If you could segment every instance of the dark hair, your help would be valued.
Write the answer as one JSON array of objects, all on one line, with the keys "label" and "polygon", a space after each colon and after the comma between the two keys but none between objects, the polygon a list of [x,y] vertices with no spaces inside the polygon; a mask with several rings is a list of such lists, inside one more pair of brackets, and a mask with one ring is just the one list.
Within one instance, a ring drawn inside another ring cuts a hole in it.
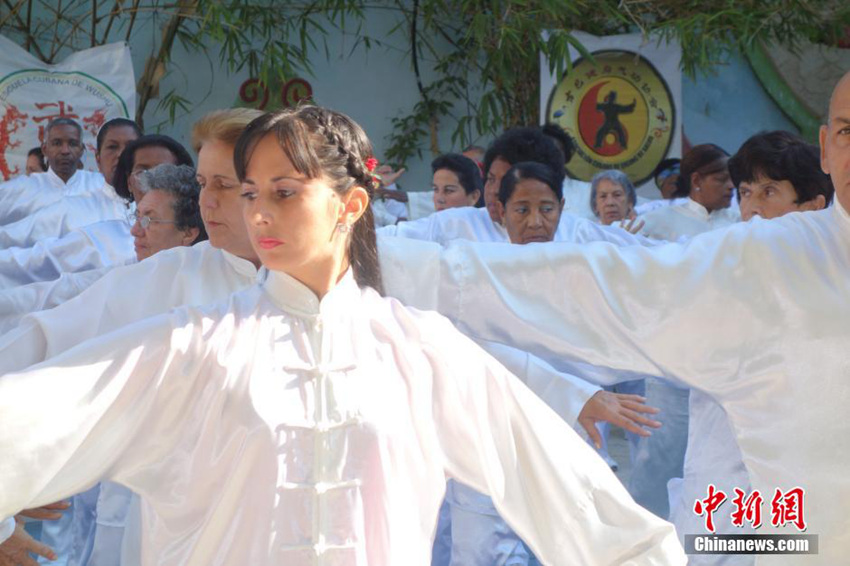
[{"label": "dark hair", "polygon": [[74,127],[77,131],[80,138],[82,138],[83,134],[83,130],[80,124],[74,120],[70,118],[62,117],[58,117],[60,118],[55,118],[49,121],[45,129],[45,139],[49,134],[49,133],[54,127],[59,126],[70,126]]},{"label": "dark hair", "polygon": [[544,134],[539,128],[520,127],[508,130],[492,142],[485,155],[484,172],[486,177],[494,160],[499,158],[512,165],[522,162],[532,161],[549,166],[552,170],[560,172],[564,171],[564,156],[552,140]]},{"label": "dark hair", "polygon": [[671,198],[687,197],[691,191],[691,177],[695,172],[703,176],[717,173],[726,169],[725,159],[730,154],[717,145],[708,143],[694,146],[683,158],[680,165],[680,175],[676,183],[676,189]]},{"label": "dark hair", "polygon": [[[374,156],[372,145],[362,128],[345,114],[317,106],[307,105],[291,109],[284,109],[262,115],[251,122],[237,141],[234,152],[234,163],[238,179],[244,182],[249,161],[256,145],[267,135],[274,135],[284,153],[297,171],[311,179],[322,177],[329,180],[334,191],[341,195],[347,194],[355,185],[364,188],[372,200],[376,183],[365,162]],[[356,281],[361,287],[368,286],[383,294],[383,287],[378,256],[374,220],[371,206],[367,206],[364,213],[353,225],[350,235],[349,258]]]},{"label": "dark hair", "polygon": [[474,161],[460,154],[450,153],[439,156],[431,162],[432,174],[442,169],[448,170],[456,174],[461,185],[468,196],[476,191],[479,191],[479,200],[483,189],[483,181],[479,167]]},{"label": "dark hair", "polygon": [[547,123],[540,128],[543,134],[553,139],[563,154],[565,163],[569,163],[575,152],[575,142],[571,136],[564,131],[562,127],[554,123]]},{"label": "dark hair", "polygon": [[680,168],[682,159],[676,158],[668,158],[661,161],[652,172],[652,176],[653,180],[657,183],[657,179],[660,175],[676,168]]},{"label": "dark hair", "polygon": [[819,195],[823,195],[828,206],[831,202],[835,191],[830,178],[820,169],[820,153],[817,147],[807,143],[797,135],[784,131],[760,132],[748,139],[728,162],[729,169],[733,183],[737,188],[742,182],[751,183],[762,177],[778,181],[789,181],[797,194],[796,205],[813,200]]},{"label": "dark hair", "polygon": [[48,167],[42,150],[40,146],[39,147],[35,147],[29,150],[27,154],[28,159],[31,156],[36,156],[43,171],[47,171]]},{"label": "dark hair", "polygon": [[141,130],[137,123],[132,120],[124,118],[115,118],[106,122],[99,130],[96,137],[96,151],[100,153],[105,137],[109,130],[115,127],[131,127],[139,138],[143,135]]},{"label": "dark hair", "polygon": [[193,159],[185,148],[178,142],[169,136],[154,134],[156,135],[144,135],[139,138],[128,143],[118,160],[113,177],[113,185],[118,195],[129,202],[133,201],[133,196],[129,189],[128,182],[133,169],[136,150],[147,147],[161,147],[170,151],[175,158],[177,165],[187,165],[194,168]]},{"label": "dark hair", "polygon": [[196,228],[200,231],[192,244],[208,239],[201,216],[199,204],[200,186],[197,180],[195,171],[191,166],[163,163],[141,174],[139,178],[143,191],[157,190],[167,193],[173,197],[172,209],[174,213],[175,225],[176,229],[182,231]]},{"label": "dark hair", "polygon": [[556,196],[556,200],[560,202],[563,197],[563,190],[564,172],[554,172],[549,166],[536,162],[521,162],[514,165],[505,175],[502,180],[499,190],[499,201],[506,206],[510,198],[514,193],[517,183],[523,180],[532,179],[540,181],[550,187]]}]

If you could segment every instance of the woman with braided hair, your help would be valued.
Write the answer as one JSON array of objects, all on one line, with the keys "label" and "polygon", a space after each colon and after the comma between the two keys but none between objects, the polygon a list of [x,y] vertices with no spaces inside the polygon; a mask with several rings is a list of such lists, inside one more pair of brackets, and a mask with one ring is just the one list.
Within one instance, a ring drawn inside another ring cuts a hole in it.
[{"label": "woman with braided hair", "polygon": [[[362,129],[345,115],[311,106],[264,115],[251,122],[236,145],[235,166],[242,185],[243,213],[253,247],[269,274],[262,282],[215,305],[180,308],[88,342],[34,368],[0,378],[0,519],[24,507],[54,501],[105,477],[129,487],[144,497],[142,564],[207,566],[211,564],[381,566],[426,565],[447,474],[491,495],[498,509],[546,564],[685,564],[672,527],[636,506],[609,470],[558,416],[506,370],[436,314],[417,311],[381,296],[382,283],[369,204],[373,188],[371,146]],[[38,418],[30,405],[33,392],[48,389],[57,393]]]}]

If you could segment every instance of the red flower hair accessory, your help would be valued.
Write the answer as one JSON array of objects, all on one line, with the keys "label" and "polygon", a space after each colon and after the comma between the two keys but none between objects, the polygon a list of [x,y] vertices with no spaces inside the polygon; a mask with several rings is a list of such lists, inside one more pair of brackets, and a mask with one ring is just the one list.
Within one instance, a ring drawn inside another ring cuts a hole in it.
[{"label": "red flower hair accessory", "polygon": [[374,157],[369,157],[365,162],[365,166],[367,170],[371,173],[373,173],[378,165],[378,160]]}]

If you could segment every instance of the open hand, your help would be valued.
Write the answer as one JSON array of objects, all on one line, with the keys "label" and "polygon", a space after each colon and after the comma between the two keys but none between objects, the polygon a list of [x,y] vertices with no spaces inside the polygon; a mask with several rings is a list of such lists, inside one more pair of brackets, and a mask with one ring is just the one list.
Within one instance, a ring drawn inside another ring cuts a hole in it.
[{"label": "open hand", "polygon": [[24,529],[22,520],[16,518],[16,527],[12,536],[0,545],[0,566],[37,566],[37,561],[30,557],[30,553],[55,561],[57,557],[53,550],[32,538]]},{"label": "open hand", "polygon": [[600,449],[602,440],[595,423],[605,421],[641,436],[650,436],[651,432],[642,427],[660,428],[661,423],[645,416],[657,414],[659,409],[645,405],[646,398],[636,395],[614,393],[602,390],[593,395],[584,406],[577,420],[586,431],[596,447]]}]

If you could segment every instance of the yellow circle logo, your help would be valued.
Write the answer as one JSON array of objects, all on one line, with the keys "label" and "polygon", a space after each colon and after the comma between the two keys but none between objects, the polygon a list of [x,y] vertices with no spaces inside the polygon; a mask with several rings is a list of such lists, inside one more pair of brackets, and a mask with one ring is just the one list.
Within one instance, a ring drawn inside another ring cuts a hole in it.
[{"label": "yellow circle logo", "polygon": [[594,62],[584,58],[576,61],[573,67],[554,88],[550,96],[546,114],[547,121],[559,124],[576,141],[576,153],[566,167],[571,177],[588,181],[599,171],[609,169],[621,169],[637,185],[648,180],[658,163],[664,159],[672,141],[675,124],[675,110],[670,92],[665,81],[651,63],[636,53],[620,50],[604,50],[593,53]]}]

